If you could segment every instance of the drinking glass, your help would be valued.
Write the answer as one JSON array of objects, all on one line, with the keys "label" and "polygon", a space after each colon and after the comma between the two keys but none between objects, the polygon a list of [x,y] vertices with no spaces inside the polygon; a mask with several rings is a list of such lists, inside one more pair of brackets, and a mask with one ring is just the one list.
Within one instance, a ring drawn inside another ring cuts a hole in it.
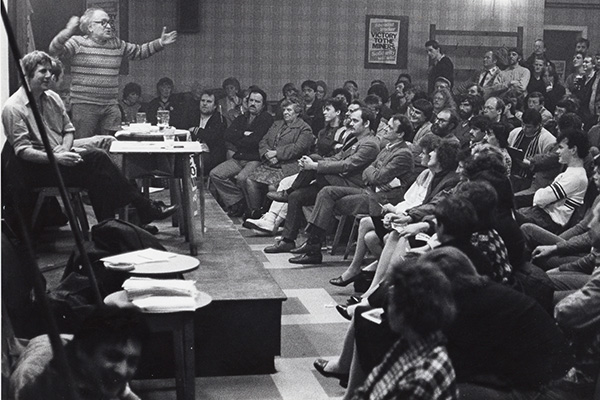
[{"label": "drinking glass", "polygon": [[165,144],[165,149],[169,149],[173,148],[175,139],[175,128],[170,127],[166,127],[163,132],[163,136]]},{"label": "drinking glass", "polygon": [[169,126],[170,114],[171,113],[167,110],[158,110],[157,113],[157,126],[158,126],[160,130],[162,130]]}]

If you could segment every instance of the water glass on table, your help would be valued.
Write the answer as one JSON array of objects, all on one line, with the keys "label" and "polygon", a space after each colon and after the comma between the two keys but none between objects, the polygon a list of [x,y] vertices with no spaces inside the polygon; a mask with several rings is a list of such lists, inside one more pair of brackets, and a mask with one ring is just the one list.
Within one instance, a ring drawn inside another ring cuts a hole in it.
[{"label": "water glass on table", "polygon": [[173,127],[167,127],[169,126],[165,127],[163,131],[162,130],[166,149],[170,149],[173,148],[175,139],[175,128]]},{"label": "water glass on table", "polygon": [[167,110],[158,110],[157,113],[157,125],[161,131],[165,129],[165,128],[169,126],[170,118],[170,112]]}]

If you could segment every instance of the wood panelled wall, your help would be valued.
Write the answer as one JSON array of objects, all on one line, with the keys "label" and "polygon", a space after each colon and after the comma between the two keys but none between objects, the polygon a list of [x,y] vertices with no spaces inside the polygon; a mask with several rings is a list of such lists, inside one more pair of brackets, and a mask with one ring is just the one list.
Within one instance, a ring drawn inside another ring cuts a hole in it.
[{"label": "wood panelled wall", "polygon": [[[591,43],[591,47],[592,55],[600,51],[600,0],[547,0],[544,15],[544,25],[551,25],[582,26],[587,26],[588,30],[588,38]],[[575,45],[573,43],[573,51]]]},{"label": "wood panelled wall", "polygon": [[[534,39],[543,33],[544,3],[539,0],[386,0],[200,0],[201,33],[180,35],[176,44],[150,59],[131,63],[129,76],[123,77],[123,84],[130,81],[138,81],[146,92],[154,93],[156,80],[165,75],[174,79],[178,91],[185,91],[195,79],[210,87],[218,86],[226,76],[237,76],[244,87],[255,84],[264,88],[271,99],[280,98],[282,85],[289,81],[299,84],[305,79],[323,79],[331,89],[340,86],[346,78],[356,80],[363,92],[372,79],[380,78],[392,85],[400,70],[364,70],[365,15],[369,14],[409,16],[409,50],[408,71],[420,80],[425,79],[428,60],[423,46],[428,37],[430,23],[436,23],[439,29],[513,30],[518,26],[524,26],[525,52],[531,51]],[[176,26],[176,2],[167,0],[129,0],[129,39],[133,42],[142,42],[157,36],[165,24],[170,29]]]}]

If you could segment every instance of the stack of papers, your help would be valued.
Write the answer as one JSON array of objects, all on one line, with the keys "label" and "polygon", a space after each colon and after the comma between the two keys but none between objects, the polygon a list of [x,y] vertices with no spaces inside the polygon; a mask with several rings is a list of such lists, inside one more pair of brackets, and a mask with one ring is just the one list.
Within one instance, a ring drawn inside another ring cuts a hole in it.
[{"label": "stack of papers", "polygon": [[105,266],[109,269],[125,271],[134,270],[136,265],[155,262],[162,262],[167,261],[171,258],[176,257],[176,254],[171,253],[150,248],[146,249],[140,250],[102,258],[101,261],[103,261]]},{"label": "stack of papers", "polygon": [[127,298],[135,305],[145,311],[150,312],[165,312],[194,311],[196,308],[196,298],[199,294],[194,281],[190,280],[162,279],[156,279],[132,277],[126,280],[122,286],[125,290],[127,294]]}]

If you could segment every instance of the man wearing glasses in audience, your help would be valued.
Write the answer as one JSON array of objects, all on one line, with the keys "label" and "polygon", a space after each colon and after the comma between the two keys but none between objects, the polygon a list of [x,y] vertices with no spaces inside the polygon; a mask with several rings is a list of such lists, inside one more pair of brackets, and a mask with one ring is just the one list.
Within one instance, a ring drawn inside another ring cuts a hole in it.
[{"label": "man wearing glasses in audience", "polygon": [[[88,8],[81,18],[75,16],[71,17],[65,28],[57,34],[50,44],[50,54],[70,60],[72,79],[71,92],[73,123],[79,138],[88,137],[98,134],[106,134],[119,130],[121,115],[118,105],[119,83],[119,70],[124,56],[133,61],[147,58],[161,50],[167,45],[174,43],[177,37],[177,31],[167,33],[165,26],[159,39],[140,45],[125,42],[115,36],[114,22],[104,10],[97,8]],[[76,35],[78,26],[84,36]]]}]

